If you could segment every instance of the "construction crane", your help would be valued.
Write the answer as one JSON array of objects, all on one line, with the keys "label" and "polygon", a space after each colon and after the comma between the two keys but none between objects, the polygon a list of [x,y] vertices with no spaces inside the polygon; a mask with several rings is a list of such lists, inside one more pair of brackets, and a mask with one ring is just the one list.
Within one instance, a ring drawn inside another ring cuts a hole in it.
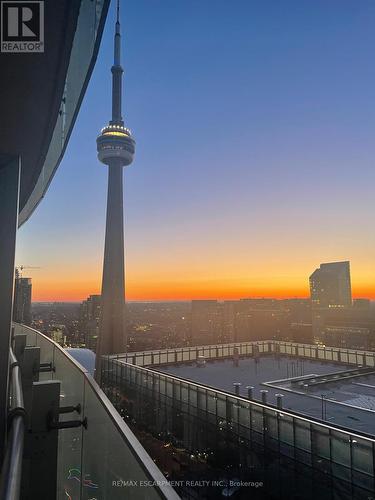
[{"label": "construction crane", "polygon": [[16,266],[16,278],[22,278],[22,273],[23,269],[41,269],[41,267],[35,266],[29,266],[19,265],[21,266]]}]

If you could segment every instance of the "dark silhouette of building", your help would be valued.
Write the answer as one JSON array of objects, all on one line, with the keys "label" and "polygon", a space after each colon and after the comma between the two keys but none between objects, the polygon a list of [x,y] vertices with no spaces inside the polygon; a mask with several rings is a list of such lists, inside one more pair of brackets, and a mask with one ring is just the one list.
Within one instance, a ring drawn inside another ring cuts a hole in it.
[{"label": "dark silhouette of building", "polygon": [[349,260],[341,262],[324,263],[317,269],[313,272],[309,279],[310,290],[312,309],[312,315],[313,335],[316,341],[324,341],[324,327],[326,314],[329,310],[336,309],[350,308],[352,305],[352,294],[351,289],[350,266]]},{"label": "dark silhouette of building", "polygon": [[91,295],[80,305],[79,324],[79,330],[84,341],[86,347],[96,352],[97,345],[97,341],[99,334],[101,311],[101,295]]},{"label": "dark silhouette of building", "polygon": [[311,298],[313,308],[351,307],[352,303],[352,298],[350,272],[350,264],[348,260],[343,262],[325,263],[321,264],[319,268],[315,270],[309,278]]},{"label": "dark silhouette of building", "polygon": [[15,322],[27,325],[31,325],[32,318],[31,311],[32,287],[32,283],[31,278],[23,277],[20,276],[18,270],[16,269],[13,312],[13,319]]}]

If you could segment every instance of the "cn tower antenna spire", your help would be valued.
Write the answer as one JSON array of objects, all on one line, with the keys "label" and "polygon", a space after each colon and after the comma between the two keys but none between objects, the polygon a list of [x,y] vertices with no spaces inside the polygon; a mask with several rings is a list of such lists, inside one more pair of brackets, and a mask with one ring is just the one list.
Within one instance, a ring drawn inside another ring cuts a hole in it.
[{"label": "cn tower antenna spire", "polygon": [[122,104],[122,81],[123,69],[121,65],[121,42],[120,19],[120,1],[117,0],[117,10],[114,40],[114,63],[111,70],[112,74],[112,124],[123,125],[122,112],[121,108]]}]

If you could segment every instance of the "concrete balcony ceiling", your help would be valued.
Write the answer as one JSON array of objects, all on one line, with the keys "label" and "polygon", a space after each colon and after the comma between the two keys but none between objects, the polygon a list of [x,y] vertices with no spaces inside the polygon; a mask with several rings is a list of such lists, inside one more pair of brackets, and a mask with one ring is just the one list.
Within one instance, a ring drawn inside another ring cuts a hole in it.
[{"label": "concrete balcony ceiling", "polygon": [[20,192],[20,209],[19,226],[29,217],[43,196],[62,158],[84,94],[94,66],[108,9],[109,0],[96,1],[88,0],[44,0],[44,53],[0,53],[0,115],[1,119],[0,132],[0,153],[4,155],[20,155],[22,168]]}]

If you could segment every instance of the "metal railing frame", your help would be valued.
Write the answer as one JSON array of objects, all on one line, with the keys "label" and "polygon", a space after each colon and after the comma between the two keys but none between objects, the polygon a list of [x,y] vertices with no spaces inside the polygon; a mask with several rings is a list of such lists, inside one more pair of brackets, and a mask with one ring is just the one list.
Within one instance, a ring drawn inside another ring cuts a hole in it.
[{"label": "metal railing frame", "polygon": [[23,453],[25,432],[25,419],[26,415],[23,398],[21,372],[18,362],[11,347],[10,352],[10,406],[8,416],[8,437],[4,460],[2,466],[1,476],[0,497],[3,500],[18,500],[20,496],[21,486]]}]

